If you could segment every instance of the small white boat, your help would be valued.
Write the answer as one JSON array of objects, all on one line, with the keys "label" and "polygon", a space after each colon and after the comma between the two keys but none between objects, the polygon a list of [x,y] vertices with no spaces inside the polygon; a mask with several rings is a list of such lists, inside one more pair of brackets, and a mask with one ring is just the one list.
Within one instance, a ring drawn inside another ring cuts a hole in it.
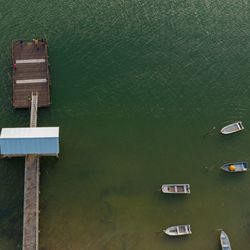
[{"label": "small white boat", "polygon": [[248,163],[246,162],[236,162],[232,163],[229,163],[225,164],[220,168],[223,170],[227,172],[233,173],[240,172],[246,172],[248,169]]},{"label": "small white boat", "polygon": [[224,134],[229,134],[234,133],[240,131],[244,129],[244,127],[241,121],[240,121],[233,123],[226,126],[221,129],[221,133]]},{"label": "small white boat", "polygon": [[166,234],[170,236],[178,236],[187,235],[192,233],[191,230],[191,229],[190,225],[178,225],[170,227],[169,227],[162,231]]},{"label": "small white boat", "polygon": [[221,231],[220,238],[220,239],[222,250],[232,250],[229,239],[227,235],[224,231]]},{"label": "small white boat", "polygon": [[184,194],[189,194],[191,193],[190,189],[190,185],[188,184],[163,184],[161,188],[161,189],[163,193],[167,193]]}]

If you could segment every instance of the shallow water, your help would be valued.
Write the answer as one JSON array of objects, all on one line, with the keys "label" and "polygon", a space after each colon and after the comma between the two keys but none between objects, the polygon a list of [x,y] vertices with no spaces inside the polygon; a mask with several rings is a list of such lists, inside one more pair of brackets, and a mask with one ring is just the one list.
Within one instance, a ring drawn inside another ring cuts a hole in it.
[{"label": "shallow water", "polygon": [[[210,1],[200,0],[182,1],[122,0],[100,1],[50,1],[34,2],[29,0],[8,2],[0,0],[1,39],[0,50],[0,127],[28,126],[29,120],[29,110],[13,110],[11,106],[10,53],[11,40],[17,38],[31,39],[36,36],[46,35],[49,42],[50,67],[52,78],[52,105],[50,109],[39,110],[38,125],[43,126],[60,126],[60,159],[43,158],[41,162],[40,231],[40,250],[146,250],[150,249],[161,250],[204,250],[219,249],[219,229],[223,228],[229,235],[233,249],[244,250],[249,248],[250,204],[248,197],[250,178],[249,174],[231,175],[218,170],[222,163],[241,160],[249,161],[250,88],[249,64],[250,60],[248,40],[250,27],[248,2],[242,1]],[[0,161],[0,250],[21,249],[22,241],[23,174],[24,159],[8,159]],[[184,196],[162,195],[159,190],[163,183],[191,183],[191,194]],[[193,235],[181,238],[170,238],[160,233],[165,227],[185,223],[191,224]],[[242,120],[246,128],[243,132],[230,136],[219,136],[221,126],[236,120]]]}]

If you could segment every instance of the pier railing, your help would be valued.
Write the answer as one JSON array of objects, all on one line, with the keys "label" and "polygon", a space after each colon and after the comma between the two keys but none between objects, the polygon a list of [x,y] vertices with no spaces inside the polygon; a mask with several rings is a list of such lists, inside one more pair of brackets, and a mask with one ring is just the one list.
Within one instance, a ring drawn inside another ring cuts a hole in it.
[{"label": "pier railing", "polygon": [[[39,242],[39,178],[40,172],[39,159],[39,155],[27,155],[25,158],[25,172],[24,195],[24,200],[23,223],[23,250],[38,250]],[[37,125],[38,96],[38,93],[33,93],[32,91],[31,102],[30,125],[30,127],[36,127]]]},{"label": "pier railing", "polygon": [[31,102],[31,107],[30,122],[30,127],[36,127],[37,125],[37,117],[38,101],[38,93],[35,93],[35,95],[32,91]]}]

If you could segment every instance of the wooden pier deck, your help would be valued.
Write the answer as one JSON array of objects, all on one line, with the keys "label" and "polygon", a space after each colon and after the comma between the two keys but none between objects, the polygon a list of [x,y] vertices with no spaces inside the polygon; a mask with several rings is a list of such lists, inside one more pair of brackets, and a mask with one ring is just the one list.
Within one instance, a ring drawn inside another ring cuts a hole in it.
[{"label": "wooden pier deck", "polygon": [[[27,155],[25,158],[25,170],[24,193],[24,198],[23,221],[23,250],[39,250],[39,177],[40,173],[39,156],[37,155]],[[37,127],[38,94],[32,93],[31,100],[30,126],[31,127]]]},{"label": "wooden pier deck", "polygon": [[24,195],[24,200],[23,223],[23,250],[39,250],[39,177],[40,173],[39,162],[39,156],[35,155],[29,155],[25,157],[25,172]]},{"label": "wooden pier deck", "polygon": [[47,42],[44,40],[36,40],[31,42],[17,41],[12,41],[12,52],[13,74],[13,97],[12,99],[14,108],[29,108],[30,106],[31,96],[32,92],[39,94],[39,98],[38,107],[47,107],[51,104],[50,97],[50,76],[48,66],[48,59]]}]

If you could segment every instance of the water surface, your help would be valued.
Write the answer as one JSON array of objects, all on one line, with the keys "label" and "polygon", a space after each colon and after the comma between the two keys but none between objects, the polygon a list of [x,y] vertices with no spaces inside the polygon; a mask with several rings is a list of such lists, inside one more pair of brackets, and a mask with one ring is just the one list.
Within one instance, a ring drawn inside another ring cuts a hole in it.
[{"label": "water surface", "polygon": [[[28,126],[29,122],[29,110],[13,110],[11,106],[10,51],[11,40],[17,38],[31,39],[45,34],[49,42],[49,57],[52,80],[52,105],[50,109],[39,110],[38,125],[43,126],[60,126],[60,159],[43,158],[41,162],[40,231],[40,250],[152,250],[199,250],[219,249],[219,229],[223,228],[230,237],[232,247],[241,250],[248,249],[250,242],[248,234],[250,226],[249,174],[231,175],[221,172],[218,168],[225,162],[242,160],[249,161],[250,91],[249,83],[250,79],[249,68],[250,59],[248,39],[250,35],[249,6],[246,1],[210,1],[204,0],[154,1],[150,0],[70,1],[0,1],[1,40],[0,49],[0,127]],[[23,175],[24,159],[8,159],[0,161],[0,250],[21,249],[22,239]],[[163,183],[190,183],[192,194],[187,196],[167,196],[158,192]],[[168,226],[190,223],[194,234],[181,238],[170,238],[162,234],[161,230]],[[220,128],[228,123],[241,119],[247,129],[239,134],[225,137],[219,135]],[[215,126],[214,130],[208,133]]]}]

